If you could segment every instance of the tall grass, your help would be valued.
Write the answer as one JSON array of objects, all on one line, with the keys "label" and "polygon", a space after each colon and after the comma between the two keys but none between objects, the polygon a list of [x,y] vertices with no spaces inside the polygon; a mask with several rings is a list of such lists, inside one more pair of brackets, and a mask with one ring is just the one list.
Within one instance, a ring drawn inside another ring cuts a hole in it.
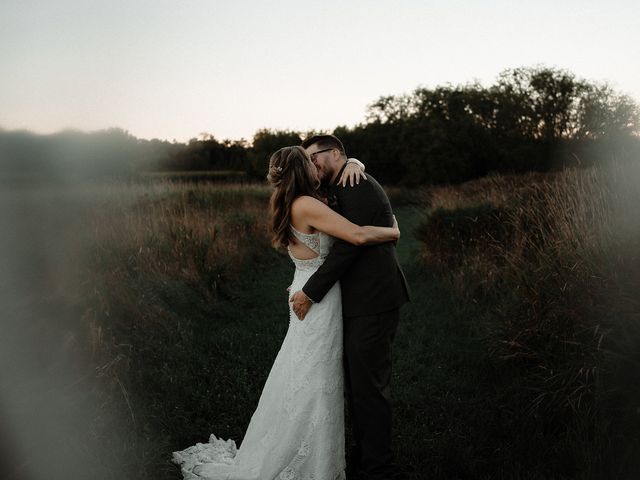
[{"label": "tall grass", "polygon": [[[556,174],[490,177],[458,186],[392,192],[394,204],[421,202],[427,218],[416,234],[421,242],[421,267],[413,265],[411,232],[404,230],[400,248],[414,296],[404,313],[395,349],[396,446],[399,460],[414,464],[416,480],[426,472],[435,478],[628,478],[638,455],[638,271],[638,170],[630,167],[626,170],[570,170]],[[43,385],[42,404],[49,403],[47,389],[59,391],[66,407],[52,406],[50,412],[78,413],[77,431],[63,435],[53,429],[51,436],[65,438],[67,458],[90,457],[90,478],[180,478],[178,470],[170,461],[170,452],[206,439],[211,431],[240,441],[283,336],[288,318],[285,287],[291,276],[291,263],[271,250],[266,226],[269,189],[263,186],[122,182],[105,185],[78,185],[63,192],[41,186],[18,201],[3,197],[3,207],[23,221],[12,229],[11,254],[31,261],[21,280],[23,298],[11,306],[38,301],[38,312],[27,319],[17,316],[5,333],[39,338],[38,351],[28,355],[19,341],[13,350],[32,362],[32,357],[57,359],[58,351],[80,350],[86,369]],[[469,311],[475,316],[459,330],[452,320]],[[416,279],[420,269],[434,273],[434,282]],[[439,299],[445,286],[452,302]],[[22,382],[15,390],[17,399],[25,389]],[[477,369],[466,373],[470,357]],[[470,324],[474,334],[459,333]],[[86,478],[86,467],[75,478]]]},{"label": "tall grass", "polygon": [[503,430],[513,436],[513,459],[538,470],[538,457],[544,455],[547,471],[569,478],[630,478],[631,472],[640,472],[637,455],[640,450],[640,376],[640,242],[640,218],[636,210],[640,200],[640,165],[628,164],[609,169],[570,169],[554,174],[531,174],[519,176],[493,176],[456,187],[433,188],[422,193],[429,214],[416,233],[423,244],[421,254],[424,267],[440,273],[446,280],[454,296],[465,304],[475,305],[481,314],[475,326],[494,370],[492,382],[504,391],[502,408],[514,414]]},{"label": "tall grass", "polygon": [[207,418],[211,421],[211,403],[205,407],[206,398],[196,384],[203,373],[212,384],[224,385],[235,371],[212,365],[213,357],[203,357],[199,344],[208,343],[210,348],[216,343],[213,339],[201,337],[226,328],[218,319],[224,316],[220,301],[234,301],[238,278],[246,267],[258,268],[270,248],[265,215],[269,190],[261,186],[160,184],[124,184],[111,186],[94,212],[91,223],[92,232],[90,278],[85,285],[87,309],[83,318],[90,328],[93,362],[103,387],[102,413],[95,416],[95,431],[103,435],[105,463],[118,466],[115,478],[168,478],[176,475],[176,468],[169,464],[169,454],[179,440],[183,445],[193,441],[184,432],[197,433],[203,425],[188,427]]}]

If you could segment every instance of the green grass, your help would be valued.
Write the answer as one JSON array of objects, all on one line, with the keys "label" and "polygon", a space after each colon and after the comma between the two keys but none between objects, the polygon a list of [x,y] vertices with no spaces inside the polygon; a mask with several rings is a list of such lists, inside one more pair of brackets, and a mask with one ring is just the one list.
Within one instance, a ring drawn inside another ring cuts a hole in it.
[{"label": "green grass", "polygon": [[[53,317],[33,333],[47,340],[46,353],[74,349],[84,353],[88,369],[81,377],[58,387],[68,395],[67,407],[82,410],[83,424],[70,434],[92,466],[92,478],[117,479],[133,478],[180,479],[179,469],[171,462],[171,452],[207,439],[210,433],[241,441],[288,326],[287,288],[294,270],[289,258],[272,250],[264,230],[268,189],[261,187],[221,186],[161,183],[150,185],[112,185],[104,189],[82,188],[64,197],[44,190],[15,203],[39,214],[24,223],[31,243],[23,242],[17,252],[34,263],[34,278],[42,272],[42,282],[30,282],[27,295],[42,297],[37,306]],[[412,291],[412,301],[403,307],[395,343],[392,389],[394,408],[394,446],[398,462],[409,470],[410,479],[487,479],[608,478],[588,469],[593,446],[575,444],[576,435],[562,429],[564,423],[538,417],[521,399],[531,386],[520,365],[501,361],[490,347],[500,323],[509,312],[496,303],[508,290],[481,295],[457,287],[448,274],[424,266],[421,241],[414,235],[431,210],[406,204],[395,210],[402,233],[397,250]],[[456,204],[459,192],[471,189],[494,192],[487,196],[501,201],[503,192],[489,181],[431,194],[430,204]],[[625,455],[632,457],[636,451],[634,418],[626,417],[615,445],[627,445]],[[399,197],[419,204],[420,192],[403,192]],[[632,385],[636,377],[623,370],[619,374]],[[459,239],[448,245],[441,235],[441,248],[455,248]],[[466,209],[464,218],[486,212]],[[31,284],[48,295],[35,294]]]},{"label": "green grass", "polygon": [[[412,233],[424,217],[415,207],[401,207],[396,212],[403,234],[398,246],[399,255],[412,290],[413,301],[404,306],[394,348],[393,392],[394,414],[394,446],[398,462],[409,471],[410,479],[493,479],[570,478],[579,466],[567,463],[564,458],[573,458],[575,445],[547,433],[523,430],[521,426],[529,425],[526,405],[515,406],[510,398],[525,386],[517,371],[503,370],[490,357],[483,334],[495,320],[488,306],[461,302],[440,275],[426,271],[417,260],[419,243]],[[196,291],[184,294],[190,301],[184,303],[169,298],[175,320],[184,326],[177,330],[170,328],[153,336],[140,338],[141,345],[131,357],[129,384],[144,386],[131,392],[132,408],[143,421],[136,426],[136,451],[152,452],[151,457],[130,459],[141,476],[148,478],[181,478],[169,459],[169,452],[207,439],[210,433],[233,439],[240,444],[288,324],[286,288],[291,280],[293,269],[288,258],[268,251],[246,264],[225,298],[208,305]]]},{"label": "green grass", "polygon": [[536,478],[533,472],[521,471],[508,454],[510,440],[501,430],[503,424],[512,420],[512,414],[500,410],[499,386],[491,382],[491,370],[478,326],[481,309],[473,305],[460,304],[438,275],[425,271],[417,258],[420,244],[412,233],[424,218],[416,208],[406,207],[396,211],[401,228],[410,234],[403,234],[398,250],[399,256],[412,290],[412,301],[404,307],[394,348],[393,394],[395,419],[395,449],[399,463],[408,467],[412,479],[497,478]]},{"label": "green grass", "polygon": [[[422,292],[432,294],[431,315],[422,314],[434,327],[414,336],[431,335],[435,338],[424,351],[435,365],[442,365],[446,380],[442,380],[428,366],[421,370],[433,387],[424,398],[436,398],[446,411],[431,426],[440,438],[427,450],[432,462],[423,466],[432,478],[637,478],[640,428],[638,378],[640,337],[638,299],[628,293],[638,288],[638,225],[630,208],[637,200],[637,168],[630,168],[612,178],[600,170],[566,171],[537,180],[527,176],[502,176],[479,180],[456,187],[438,187],[426,193],[425,219],[417,230],[421,244],[420,262],[423,271],[411,276]],[[438,418],[438,408],[425,412],[426,418]],[[422,315],[420,301],[409,308],[418,307],[413,315]]]}]

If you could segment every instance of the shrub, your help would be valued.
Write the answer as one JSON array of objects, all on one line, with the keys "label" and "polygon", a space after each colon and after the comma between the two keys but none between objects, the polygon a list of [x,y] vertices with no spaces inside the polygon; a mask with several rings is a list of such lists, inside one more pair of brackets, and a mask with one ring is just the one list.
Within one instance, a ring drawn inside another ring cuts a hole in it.
[{"label": "shrub", "polygon": [[455,192],[450,188],[433,189],[423,194],[429,201],[428,217],[418,230],[425,268],[435,269],[445,277],[458,301],[475,302],[486,320],[481,333],[488,357],[504,383],[506,409],[519,412],[512,432],[527,432],[517,448],[530,449],[532,441],[537,451],[553,452],[547,461],[570,476],[592,477],[616,471],[622,476],[638,466],[640,385],[637,379],[637,367],[640,363],[640,264],[640,224],[634,211],[640,196],[636,181],[640,178],[638,165],[629,164],[613,169],[566,170],[550,176],[494,177],[463,185]]}]

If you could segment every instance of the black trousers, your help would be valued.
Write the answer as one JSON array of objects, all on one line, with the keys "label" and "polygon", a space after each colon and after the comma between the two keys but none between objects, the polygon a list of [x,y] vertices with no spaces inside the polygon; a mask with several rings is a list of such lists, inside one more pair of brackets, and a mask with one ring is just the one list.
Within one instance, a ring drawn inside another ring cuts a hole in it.
[{"label": "black trousers", "polygon": [[344,318],[344,353],[346,394],[354,432],[355,448],[360,467],[367,477],[373,480],[390,478],[396,471],[391,446],[392,422],[392,413],[390,399],[390,387],[392,360],[391,349],[399,321],[399,308],[390,311],[372,315]]}]

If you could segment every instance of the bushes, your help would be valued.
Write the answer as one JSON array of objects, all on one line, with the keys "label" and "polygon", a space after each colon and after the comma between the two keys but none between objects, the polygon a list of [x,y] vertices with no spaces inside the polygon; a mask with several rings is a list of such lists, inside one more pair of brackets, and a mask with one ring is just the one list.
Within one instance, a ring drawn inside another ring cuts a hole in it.
[{"label": "bushes", "polygon": [[428,221],[422,224],[416,231],[416,238],[427,245],[428,249],[423,249],[423,260],[430,265],[437,265],[440,270],[453,267],[460,267],[465,258],[471,255],[489,254],[485,250],[487,244],[493,241],[504,243],[508,242],[513,233],[505,221],[506,212],[503,208],[487,203],[451,210],[439,208],[430,213]]},{"label": "bushes", "polygon": [[463,185],[455,192],[450,188],[433,189],[425,194],[431,206],[427,219],[417,232],[422,243],[422,260],[426,268],[433,269],[445,277],[455,297],[469,304],[475,303],[485,319],[481,334],[487,357],[499,373],[494,380],[506,391],[503,408],[519,412],[513,432],[526,432],[526,439],[519,435],[514,449],[555,452],[547,460],[570,476],[588,478],[615,471],[622,475],[637,463],[640,395],[638,379],[630,380],[640,363],[640,280],[640,231],[631,206],[640,199],[634,179],[640,178],[635,164],[609,171],[604,169],[566,170],[555,175],[489,178]]}]

